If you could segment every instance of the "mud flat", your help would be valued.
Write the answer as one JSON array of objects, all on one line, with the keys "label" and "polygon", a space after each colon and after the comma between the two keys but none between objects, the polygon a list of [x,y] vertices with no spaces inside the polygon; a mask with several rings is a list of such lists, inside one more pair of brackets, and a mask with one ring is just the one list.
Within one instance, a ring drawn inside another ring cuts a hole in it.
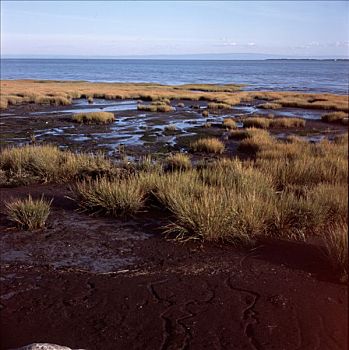
[{"label": "mud flat", "polygon": [[[253,246],[241,246],[227,242],[190,241],[180,242],[164,234],[164,229],[174,218],[165,207],[151,205],[132,218],[122,219],[82,212],[72,197],[71,187],[73,183],[37,183],[24,185],[4,185],[1,189],[0,217],[1,267],[1,349],[15,348],[36,342],[45,342],[86,349],[191,349],[332,349],[344,350],[347,345],[347,285],[323,253],[323,242],[317,235],[300,242],[267,237],[259,239]],[[103,152],[115,163],[126,158],[135,163],[145,154],[161,161],[170,153],[180,151],[191,155],[193,163],[220,158],[235,158],[253,160],[254,156],[239,149],[239,141],[230,138],[222,123],[225,118],[235,119],[238,130],[243,128],[243,120],[252,116],[298,117],[306,119],[305,127],[269,129],[270,134],[282,141],[293,135],[314,144],[324,139],[333,140],[347,131],[346,124],[321,122],[321,116],[327,109],[284,107],[277,110],[263,110],[257,106],[266,101],[260,98],[247,102],[241,101],[230,108],[209,111],[203,116],[209,102],[205,100],[171,99],[172,112],[162,113],[137,110],[137,98],[112,99],[94,98],[93,104],[81,97],[72,100],[72,105],[52,106],[25,102],[9,106],[1,112],[1,147],[29,144],[53,144],[72,151]],[[13,198],[24,198],[28,195],[53,199],[51,213],[44,229],[30,232],[18,229],[5,214],[5,203]],[[107,111],[115,113],[115,121],[107,125],[88,125],[72,123],[71,114],[82,111]],[[212,155],[192,151],[188,145],[201,136],[215,136],[225,143],[224,154]],[[233,95],[237,92],[224,92]]]}]

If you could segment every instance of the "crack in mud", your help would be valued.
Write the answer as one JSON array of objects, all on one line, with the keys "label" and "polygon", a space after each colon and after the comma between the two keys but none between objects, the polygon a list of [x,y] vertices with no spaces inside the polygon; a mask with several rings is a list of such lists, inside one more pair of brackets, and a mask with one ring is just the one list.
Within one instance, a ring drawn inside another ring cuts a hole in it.
[{"label": "crack in mud", "polygon": [[[197,315],[197,313],[192,312],[187,308],[192,304],[196,304],[196,301],[190,300],[182,304],[177,305],[175,302],[163,297],[155,290],[155,286],[169,282],[171,281],[169,279],[162,280],[148,283],[147,288],[156,303],[161,303],[167,306],[164,311],[160,313],[159,317],[162,319],[163,329],[163,339],[159,350],[188,350],[193,337],[190,331],[190,328],[185,325],[184,321]],[[183,315],[179,317],[175,316],[177,310]]]},{"label": "crack in mud", "polygon": [[233,287],[231,280],[231,276],[228,276],[224,282],[226,286],[232,290],[248,294],[251,297],[249,301],[247,297],[245,300],[248,305],[242,310],[242,327],[245,335],[248,339],[254,350],[263,350],[262,345],[258,341],[255,336],[253,328],[253,325],[260,323],[257,317],[257,313],[254,309],[260,297],[260,294],[254,291],[237,287]]}]

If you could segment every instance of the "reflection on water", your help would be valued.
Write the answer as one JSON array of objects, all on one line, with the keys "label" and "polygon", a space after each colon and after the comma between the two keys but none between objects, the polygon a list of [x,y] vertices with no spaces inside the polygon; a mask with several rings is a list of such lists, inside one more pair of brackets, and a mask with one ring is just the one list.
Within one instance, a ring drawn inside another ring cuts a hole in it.
[{"label": "reflection on water", "polygon": [[[137,110],[137,102],[134,100],[118,101],[116,102],[114,101],[98,99],[94,103],[90,104],[87,100],[83,99],[74,100],[73,108],[56,110],[50,111],[32,112],[31,115],[37,115],[63,113],[70,113],[93,112],[98,112],[103,111],[107,112],[122,111],[133,110]],[[76,108],[78,107],[85,107],[83,108]]]},{"label": "reflection on water", "polygon": [[[209,116],[204,117],[199,109],[192,109],[187,106],[180,109],[176,109],[171,113],[146,113],[137,111],[137,100],[115,100],[95,99],[92,104],[85,99],[79,99],[74,101],[72,106],[31,113],[27,116],[20,117],[7,115],[1,121],[6,124],[8,119],[27,118],[33,118],[33,115],[48,117],[40,122],[40,128],[34,131],[35,140],[45,141],[49,138],[59,145],[65,146],[72,143],[81,143],[82,147],[91,143],[94,147],[100,147],[114,149],[121,145],[140,146],[151,143],[160,143],[173,146],[177,143],[177,137],[195,135],[195,127],[202,127],[208,122],[218,126],[225,118],[238,117],[246,115],[265,115],[272,114],[276,116],[291,117],[299,117],[307,119],[317,120],[321,118],[322,111],[290,108],[285,108],[278,110],[267,110],[261,109],[256,106],[244,105],[235,105],[229,114],[217,115],[211,110]],[[87,126],[69,122],[69,114],[83,111],[87,112],[100,111],[118,111],[115,121],[111,124],[103,126],[97,125],[91,125]],[[29,135],[27,131],[27,137],[16,137],[24,134],[8,138],[6,142],[21,144],[29,141]],[[321,139],[320,136],[310,136],[309,141],[316,142]],[[60,127],[58,122],[63,114],[64,118]],[[57,127],[52,127],[51,117]],[[237,122],[238,128],[243,126],[241,122]],[[169,125],[175,128],[168,130]]]}]

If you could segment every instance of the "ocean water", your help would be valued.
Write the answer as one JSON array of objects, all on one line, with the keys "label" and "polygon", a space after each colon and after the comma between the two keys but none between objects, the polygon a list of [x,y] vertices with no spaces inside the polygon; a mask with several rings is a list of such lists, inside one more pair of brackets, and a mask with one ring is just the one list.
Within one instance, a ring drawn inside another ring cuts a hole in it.
[{"label": "ocean water", "polygon": [[233,83],[246,84],[246,90],[279,90],[313,92],[327,92],[343,94],[348,93],[348,85],[349,61],[284,60],[247,61],[237,60],[224,61],[220,60],[166,60],[92,59],[1,59],[1,79],[29,79],[52,80],[78,80],[108,82],[152,82],[164,84],[209,83]]}]

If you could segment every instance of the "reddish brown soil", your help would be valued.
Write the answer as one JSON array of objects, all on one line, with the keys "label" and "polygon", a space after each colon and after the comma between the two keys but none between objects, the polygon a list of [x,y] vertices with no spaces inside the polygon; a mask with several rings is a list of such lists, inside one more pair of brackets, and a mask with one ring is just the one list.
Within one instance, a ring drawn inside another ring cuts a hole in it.
[{"label": "reddish brown soil", "polygon": [[308,244],[261,242],[255,248],[238,249],[225,244],[178,243],[161,238],[159,227],[168,221],[165,212],[143,213],[137,219],[124,221],[109,218],[93,217],[77,212],[74,203],[65,197],[69,192],[66,185],[34,185],[25,187],[1,189],[2,202],[12,197],[20,197],[30,193],[36,196],[54,197],[53,210],[45,230],[34,232],[19,232],[2,214],[0,223],[2,254],[1,289],[1,349],[13,348],[34,342],[51,342],[75,348],[96,349],[191,349],[324,350],[347,349],[347,288],[337,280],[318,247]]}]

